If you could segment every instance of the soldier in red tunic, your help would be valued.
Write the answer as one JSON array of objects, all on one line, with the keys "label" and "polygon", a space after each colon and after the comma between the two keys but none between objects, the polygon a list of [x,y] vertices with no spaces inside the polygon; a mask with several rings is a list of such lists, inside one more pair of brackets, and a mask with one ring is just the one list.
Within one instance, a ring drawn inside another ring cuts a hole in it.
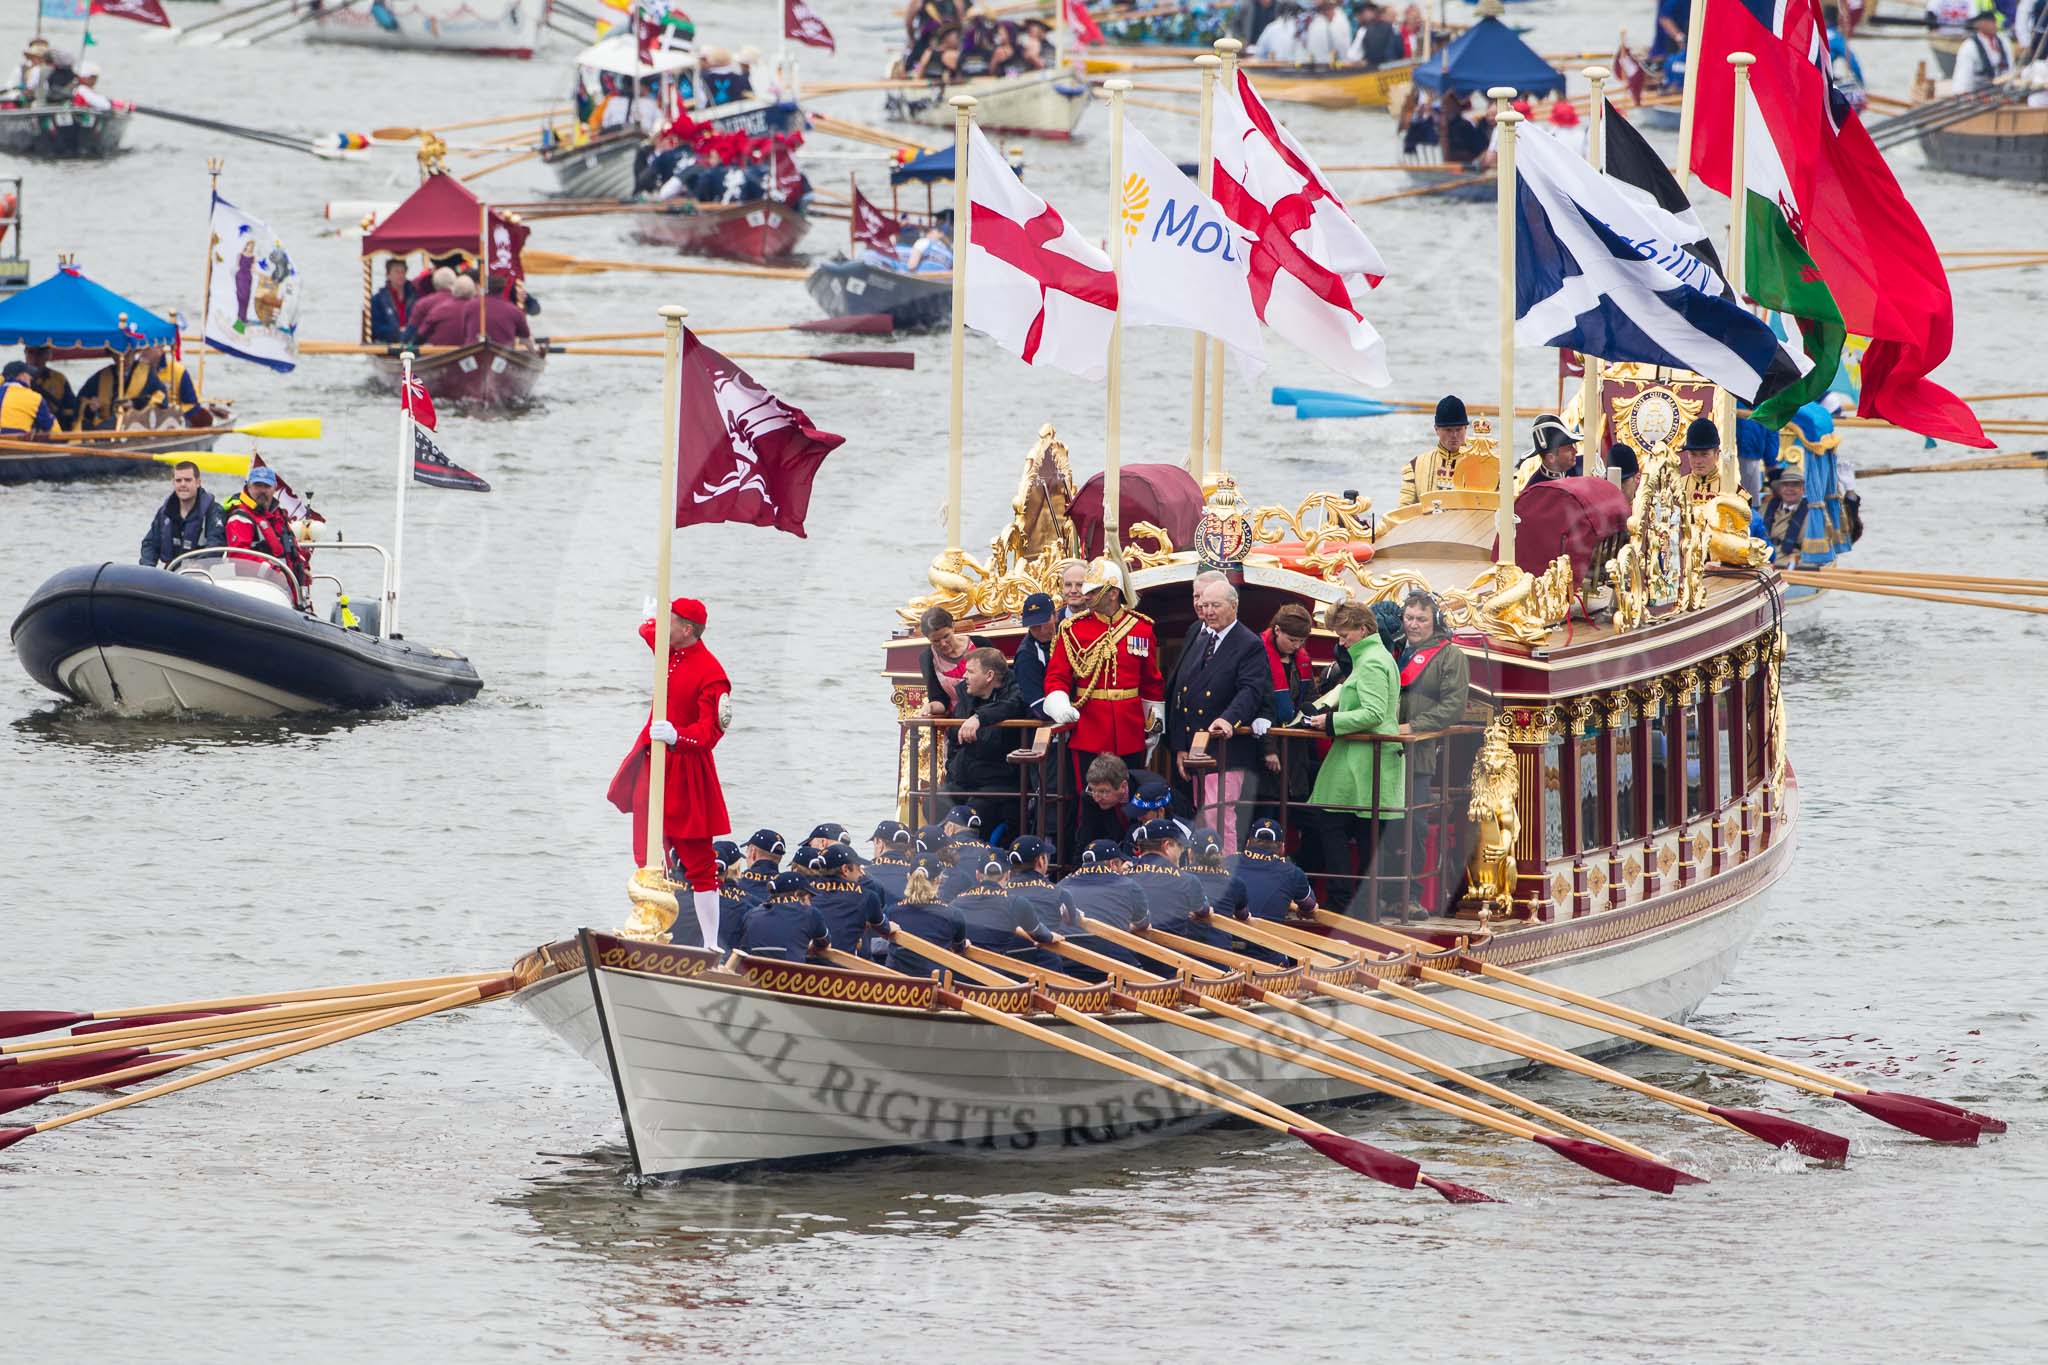
[{"label": "soldier in red tunic", "polygon": [[1068,740],[1073,767],[1072,791],[1078,800],[1085,788],[1088,765],[1098,753],[1115,753],[1134,771],[1144,766],[1147,735],[1161,726],[1165,688],[1152,621],[1126,606],[1116,569],[1100,558],[1088,567],[1086,611],[1062,622],[1046,668],[1044,714],[1055,723],[1076,726]]},{"label": "soldier in red tunic", "polygon": [[[644,723],[637,740],[617,770],[607,795],[617,809],[634,814],[633,855],[637,865],[646,850],[650,742],[657,738],[667,746],[662,828],[666,852],[688,878],[702,946],[716,947],[719,921],[719,877],[712,841],[731,829],[712,752],[730,722],[730,683],[720,663],[701,642],[707,614],[702,602],[680,597],[673,602],[666,718],[657,729]],[[656,623],[651,619],[640,625],[640,635],[653,648]]]}]

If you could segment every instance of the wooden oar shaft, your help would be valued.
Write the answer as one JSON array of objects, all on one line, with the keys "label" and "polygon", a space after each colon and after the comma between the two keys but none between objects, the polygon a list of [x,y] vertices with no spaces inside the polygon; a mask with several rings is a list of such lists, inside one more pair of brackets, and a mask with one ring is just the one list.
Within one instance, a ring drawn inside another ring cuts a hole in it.
[{"label": "wooden oar shaft", "polygon": [[1470,175],[1466,177],[1400,191],[1346,200],[1347,207],[1367,206],[1416,197],[1430,196],[1467,186],[1475,186],[1493,181],[1493,172],[1482,175]]},{"label": "wooden oar shaft", "polygon": [[1937,589],[1994,596],[2048,596],[2048,585],[2039,586],[2016,583],[2005,585],[1973,579],[1967,576],[1944,577],[1937,575],[1896,575],[1874,572],[1851,572],[1831,566],[1823,570],[1805,571],[1817,578],[1824,578],[1838,585],[1853,588],[1859,584],[1880,586]]},{"label": "wooden oar shaft", "polygon": [[[222,1024],[236,1026],[302,1018],[334,1011],[332,1002],[315,1000],[249,1010],[223,1018]],[[91,1035],[94,1040],[131,1043],[156,1040],[194,1031],[192,1020],[109,1030]],[[407,1004],[436,994],[439,988],[427,987],[351,998],[345,1008],[358,1009]],[[0,1046],[0,1054],[42,1053],[66,1047],[77,1040],[64,1038],[34,1040]]]},{"label": "wooden oar shaft", "polygon": [[1330,954],[1326,948],[1298,942],[1273,930],[1269,922],[1263,923],[1255,919],[1249,923],[1241,921],[1233,922],[1229,929],[1234,935],[1315,966],[1341,966],[1345,959]]},{"label": "wooden oar shaft", "polygon": [[[1043,966],[1018,961],[1002,953],[969,943],[966,947],[963,955],[973,962],[1040,984],[1048,983],[1067,987],[1086,988],[1090,983]],[[1020,928],[1016,934],[1029,941],[1029,934]]]},{"label": "wooden oar shaft", "polygon": [[2048,606],[2006,602],[1951,593],[1932,592],[1909,588],[1854,582],[1820,573],[1794,570],[1784,576],[1791,583],[1837,590],[1949,604],[1966,605],[2032,614],[2048,615]]},{"label": "wooden oar shaft", "polygon": [[907,930],[893,928],[886,934],[891,941],[902,944],[931,962],[946,967],[963,976],[980,984],[1001,986],[1015,984],[1014,980],[948,950]]},{"label": "wooden oar shaft", "polygon": [[1910,465],[1884,466],[1859,469],[1856,473],[1857,478],[1907,474],[1993,471],[2048,468],[2048,450]]},{"label": "wooden oar shaft", "polygon": [[523,261],[530,274],[599,273],[609,271],[642,271],[660,273],[729,276],[744,278],[798,280],[808,278],[809,269],[790,267],[765,267],[687,262],[654,262],[578,257],[555,252],[529,251],[524,254]]},{"label": "wooden oar shaft", "polygon": [[208,1047],[201,1051],[162,1056],[120,1070],[57,1083],[57,1093],[68,1093],[74,1090],[111,1087],[224,1058],[294,1042],[314,1036],[332,1027],[330,1022],[322,1021],[293,1029],[274,1032]]},{"label": "wooden oar shaft", "polygon": [[1056,955],[1092,968],[1113,980],[1155,984],[1162,979],[1126,962],[1098,953],[1067,940],[1049,946],[1049,950]]},{"label": "wooden oar shaft", "polygon": [[49,1046],[19,1055],[20,1062],[42,1062],[142,1046],[155,1053],[275,1032],[314,1020],[330,1021],[348,1015],[385,1007],[389,1004],[358,1005],[340,1001],[322,1004],[312,1012],[281,1019],[262,1017],[253,1012],[229,1014],[162,1023],[145,1035],[137,1030],[109,1030],[46,1040]]},{"label": "wooden oar shaft", "polygon": [[1081,919],[1082,927],[1096,936],[1181,971],[1200,977],[1221,977],[1228,973],[1176,950],[1149,936],[1142,936],[1117,928],[1097,919],[1083,915]]},{"label": "wooden oar shaft", "polygon": [[[1209,1087],[1249,1108],[1256,1108],[1278,1122],[1298,1127],[1307,1126],[1309,1122],[1294,1111],[1256,1092],[1228,1080],[1094,1017],[1040,994],[1035,997],[1036,1003],[1064,1022],[1104,1038],[1152,1062]],[[1162,1010],[1170,1023],[1184,1018],[1170,1010]],[[1151,1015],[1151,1007],[1138,1011]]]},{"label": "wooden oar shaft", "polygon": [[523,151],[463,174],[459,178],[461,182],[467,183],[500,170],[524,163],[540,156],[545,149],[537,147]]},{"label": "wooden oar shaft", "polygon": [[2019,577],[2006,577],[1848,567],[1835,565],[1825,571],[1831,574],[1916,585],[1943,586],[1973,586],[1985,590],[2048,591],[2048,580]]},{"label": "wooden oar shaft", "polygon": [[477,981],[490,980],[502,973],[471,972],[433,976],[219,998],[192,1000],[93,1012],[92,1018],[99,1020],[210,1009],[226,1009],[380,994],[424,988],[449,988]]}]

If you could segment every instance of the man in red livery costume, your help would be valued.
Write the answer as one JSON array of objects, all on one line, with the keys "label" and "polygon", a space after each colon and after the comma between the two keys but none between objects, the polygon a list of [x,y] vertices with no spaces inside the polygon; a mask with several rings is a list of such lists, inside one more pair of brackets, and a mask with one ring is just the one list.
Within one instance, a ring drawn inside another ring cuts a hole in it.
[{"label": "man in red livery costume", "polygon": [[1102,558],[1089,566],[1085,582],[1087,610],[1062,622],[1046,668],[1043,712],[1056,724],[1074,724],[1068,747],[1074,768],[1071,791],[1083,792],[1089,764],[1098,753],[1114,753],[1133,771],[1144,766],[1147,735],[1160,724],[1166,693],[1152,621],[1126,606],[1116,569]]},{"label": "man in red livery costume", "polygon": [[[606,795],[618,810],[634,814],[632,853],[638,865],[646,850],[650,744],[657,739],[667,745],[662,828],[666,852],[688,878],[702,946],[717,947],[719,918],[719,875],[712,841],[731,829],[712,752],[730,722],[730,683],[721,665],[701,641],[708,614],[701,601],[678,597],[673,603],[666,717],[657,729],[644,723],[636,742],[619,767]],[[640,635],[653,649],[657,624],[651,619],[640,625]]]}]

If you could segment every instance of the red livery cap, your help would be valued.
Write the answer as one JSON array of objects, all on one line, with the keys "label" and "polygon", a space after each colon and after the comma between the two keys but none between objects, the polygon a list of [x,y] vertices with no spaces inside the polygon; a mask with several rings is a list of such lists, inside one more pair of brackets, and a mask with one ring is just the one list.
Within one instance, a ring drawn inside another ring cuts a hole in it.
[{"label": "red livery cap", "polygon": [[684,597],[678,597],[671,602],[672,613],[703,627],[707,621],[706,608],[700,600]]}]

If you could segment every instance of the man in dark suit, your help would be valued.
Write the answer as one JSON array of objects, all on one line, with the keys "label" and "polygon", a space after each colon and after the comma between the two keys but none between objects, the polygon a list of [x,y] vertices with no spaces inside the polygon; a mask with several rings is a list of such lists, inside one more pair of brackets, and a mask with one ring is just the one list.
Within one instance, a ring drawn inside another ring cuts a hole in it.
[{"label": "man in dark suit", "polygon": [[[1257,739],[1270,724],[1271,674],[1263,643],[1254,632],[1237,621],[1238,593],[1222,574],[1210,573],[1197,578],[1194,604],[1200,623],[1190,629],[1167,686],[1166,737],[1175,755],[1175,804],[1186,819],[1198,818],[1194,784],[1185,763],[1195,736],[1205,730],[1212,735],[1209,752],[1221,767],[1204,786],[1208,803],[1235,810],[1247,774],[1258,769],[1263,761]],[[1234,821],[1216,820],[1225,830],[1226,852],[1236,847]],[[1235,736],[1234,728],[1250,725],[1255,735]]]},{"label": "man in dark suit", "polygon": [[1034,593],[1025,599],[1020,612],[1020,620],[1026,631],[1011,660],[1012,677],[1021,698],[1035,719],[1044,720],[1042,705],[1045,694],[1045,676],[1053,640],[1058,630],[1057,611],[1053,598],[1047,593]]}]

